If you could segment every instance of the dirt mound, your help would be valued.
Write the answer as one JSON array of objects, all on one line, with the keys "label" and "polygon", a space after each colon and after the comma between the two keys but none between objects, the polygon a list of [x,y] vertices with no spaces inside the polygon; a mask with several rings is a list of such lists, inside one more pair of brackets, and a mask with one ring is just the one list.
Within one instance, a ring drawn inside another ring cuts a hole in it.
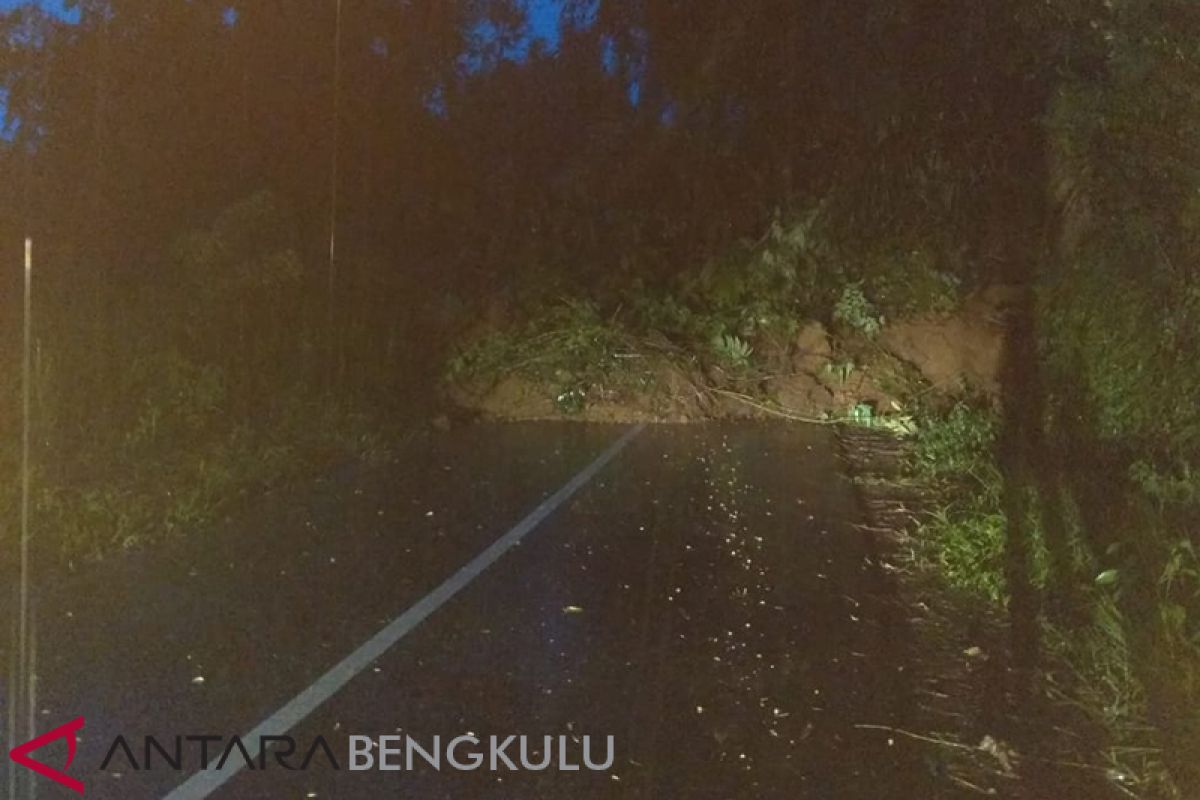
[{"label": "dirt mound", "polygon": [[999,378],[1009,309],[1017,295],[1010,289],[996,288],[972,295],[957,312],[916,316],[887,325],[876,340],[847,335],[835,340],[819,321],[801,322],[795,335],[761,343],[760,352],[766,352],[757,377],[728,372],[712,365],[703,373],[684,358],[671,358],[645,353],[633,355],[629,372],[613,379],[612,385],[590,387],[574,407],[555,399],[559,390],[549,382],[510,373],[494,382],[452,386],[451,401],[463,408],[492,419],[577,419],[585,421],[639,421],[684,422],[698,420],[781,416],[796,419],[844,418],[864,403],[883,416],[903,408],[902,400],[927,381],[936,392],[953,395],[969,389],[995,395],[1001,390]]},{"label": "dirt mound", "polygon": [[768,383],[768,394],[784,410],[798,415],[818,417],[822,414],[832,409],[835,403],[835,393],[812,373],[798,372],[793,374],[772,378]]},{"label": "dirt mound", "polygon": [[832,362],[834,354],[833,346],[828,332],[821,322],[811,321],[801,326],[793,342],[792,365],[795,371],[819,374]]},{"label": "dirt mound", "polygon": [[1004,287],[995,287],[969,297],[960,310],[952,313],[923,315],[898,321],[885,327],[879,338],[880,345],[895,356],[912,364],[938,392],[954,393],[966,389],[997,395],[1000,390],[1000,374],[1009,310],[1015,298],[1015,291]]},{"label": "dirt mound", "polygon": [[643,364],[625,384],[611,387],[600,386],[590,389],[585,404],[580,410],[568,413],[555,402],[556,388],[547,382],[520,375],[507,376],[492,384],[457,385],[451,388],[451,401],[458,406],[491,419],[514,420],[547,420],[568,418],[591,422],[683,422],[720,416],[719,405],[701,386],[702,381],[666,359],[646,358]]},{"label": "dirt mound", "polygon": [[539,383],[524,377],[513,375],[503,378],[488,389],[475,392],[463,391],[455,398],[458,403],[490,417],[520,419],[544,419],[558,416],[552,397]]}]

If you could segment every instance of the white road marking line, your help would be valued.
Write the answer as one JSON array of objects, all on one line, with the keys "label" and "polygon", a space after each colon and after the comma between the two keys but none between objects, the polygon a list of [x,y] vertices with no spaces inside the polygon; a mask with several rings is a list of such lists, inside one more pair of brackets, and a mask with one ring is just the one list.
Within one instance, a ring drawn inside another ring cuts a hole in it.
[{"label": "white road marking line", "polygon": [[[602,470],[646,425],[642,423],[631,428],[565,485],[546,499],[511,529],[445,581],[387,625],[371,638],[243,737],[242,741],[252,749],[251,758],[257,758],[259,753],[256,746],[263,736],[284,734],[303,720],[459,592],[540,524]],[[240,759],[229,759],[223,768],[197,772],[166,796],[163,800],[202,800],[210,796],[245,766]]]}]

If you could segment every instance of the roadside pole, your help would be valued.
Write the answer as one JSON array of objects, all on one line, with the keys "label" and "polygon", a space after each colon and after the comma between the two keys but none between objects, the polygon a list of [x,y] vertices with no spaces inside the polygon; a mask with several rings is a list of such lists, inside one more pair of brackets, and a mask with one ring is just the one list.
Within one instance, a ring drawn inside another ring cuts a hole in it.
[{"label": "roadside pole", "polygon": [[[23,339],[22,372],[22,422],[19,547],[18,569],[16,643],[16,670],[10,681],[8,733],[10,749],[17,741],[34,735],[34,662],[31,648],[30,561],[30,498],[31,480],[30,457],[32,375],[31,351],[32,345],[32,288],[33,238],[25,237],[24,244]],[[8,780],[9,800],[18,800],[17,775],[10,762]],[[26,797],[33,800],[36,788],[34,781],[28,780]],[[28,731],[20,731],[22,709],[25,713]]]}]

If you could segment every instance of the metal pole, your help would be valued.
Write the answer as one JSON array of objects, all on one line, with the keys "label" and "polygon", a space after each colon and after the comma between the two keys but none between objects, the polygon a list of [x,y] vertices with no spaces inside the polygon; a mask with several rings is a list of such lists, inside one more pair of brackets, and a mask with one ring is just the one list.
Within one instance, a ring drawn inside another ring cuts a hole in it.
[{"label": "metal pole", "polygon": [[19,640],[21,660],[24,664],[28,639],[29,589],[29,554],[30,436],[31,362],[31,293],[32,271],[32,239],[27,237],[25,241],[24,262],[24,326],[22,382],[22,432],[20,529],[19,626]]},{"label": "metal pole", "polygon": [[[17,738],[18,715],[20,705],[18,699],[20,693],[18,641],[19,629],[18,619],[14,616],[11,621],[10,630],[9,668],[6,684],[5,710],[6,714],[6,745],[4,749],[9,749],[16,744]],[[5,765],[7,776],[7,800],[17,800],[17,774],[12,761],[6,761]],[[17,600],[16,586],[7,600],[12,603]]]},{"label": "metal pole", "polygon": [[[23,699],[27,699],[31,676],[29,670],[29,636],[30,558],[29,553],[30,527],[29,523],[30,473],[31,368],[32,239],[26,236],[24,244],[24,316],[22,386],[22,435],[19,570],[18,589],[18,695]],[[14,703],[14,715],[19,714],[21,705]]]},{"label": "metal pole", "polygon": [[[36,604],[31,607],[30,626],[30,650],[29,655],[27,700],[28,704],[28,728],[26,733],[29,738],[33,738],[36,734],[36,724],[37,684],[38,680],[37,669],[37,637]],[[35,800],[36,794],[37,782],[30,777],[27,780],[27,800]]]}]

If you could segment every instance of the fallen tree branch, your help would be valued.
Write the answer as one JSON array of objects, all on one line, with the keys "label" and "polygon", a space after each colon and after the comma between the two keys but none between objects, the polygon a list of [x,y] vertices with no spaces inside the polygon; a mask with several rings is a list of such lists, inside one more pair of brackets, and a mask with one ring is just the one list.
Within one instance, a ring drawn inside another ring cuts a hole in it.
[{"label": "fallen tree branch", "polygon": [[893,727],[879,724],[858,723],[853,726],[855,729],[884,731],[904,736],[916,740],[941,746],[949,747],[978,753],[979,748],[952,740],[932,737]]},{"label": "fallen tree branch", "polygon": [[840,423],[846,420],[839,418],[815,418],[772,407],[757,401],[748,395],[714,387],[706,387],[709,392],[732,398],[766,413],[786,419],[814,424],[831,425]]}]

